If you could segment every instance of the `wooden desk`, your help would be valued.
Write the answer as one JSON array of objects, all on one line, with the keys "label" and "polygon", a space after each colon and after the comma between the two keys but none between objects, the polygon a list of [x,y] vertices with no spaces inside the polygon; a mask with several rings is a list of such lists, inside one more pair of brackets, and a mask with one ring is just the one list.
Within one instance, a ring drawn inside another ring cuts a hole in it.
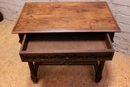
[{"label": "wooden desk", "polygon": [[37,82],[37,76],[38,66],[41,65],[94,65],[95,69],[95,81],[98,82],[101,80],[102,76],[102,71],[106,60],[112,60],[113,54],[114,54],[114,50],[111,44],[113,41],[113,37],[115,32],[120,32],[120,30],[106,2],[27,2],[24,6],[20,16],[12,32],[14,34],[18,34],[20,39],[20,43],[22,43],[20,51],[20,56],[22,61],[24,62],[28,62],[30,69],[31,74],[31,78],[33,82]]}]

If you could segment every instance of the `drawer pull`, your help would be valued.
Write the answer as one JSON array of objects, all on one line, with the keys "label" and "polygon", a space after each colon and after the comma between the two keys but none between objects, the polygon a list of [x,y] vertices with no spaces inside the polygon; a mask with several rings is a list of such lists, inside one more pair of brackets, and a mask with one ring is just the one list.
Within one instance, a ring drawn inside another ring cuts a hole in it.
[{"label": "drawer pull", "polygon": [[68,60],[70,58],[66,56],[66,60]]},{"label": "drawer pull", "polygon": [[69,57],[67,55],[65,58],[61,63],[62,64],[69,64]]}]

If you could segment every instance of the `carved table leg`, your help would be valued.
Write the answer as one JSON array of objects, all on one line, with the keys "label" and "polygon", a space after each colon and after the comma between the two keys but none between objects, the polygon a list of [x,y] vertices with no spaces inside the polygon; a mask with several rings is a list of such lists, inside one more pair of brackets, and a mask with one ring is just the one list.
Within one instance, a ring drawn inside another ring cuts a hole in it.
[{"label": "carved table leg", "polygon": [[18,34],[19,36],[19,43],[22,43],[24,35],[25,34]]},{"label": "carved table leg", "polygon": [[29,68],[30,68],[31,78],[33,82],[37,82],[38,81],[37,76],[37,74],[38,66],[36,62],[34,66],[33,62],[28,62]]},{"label": "carved table leg", "polygon": [[98,82],[96,83],[100,82],[101,78],[102,80],[102,73],[105,61],[100,61],[98,66],[97,67],[97,68],[95,76],[95,82]]}]

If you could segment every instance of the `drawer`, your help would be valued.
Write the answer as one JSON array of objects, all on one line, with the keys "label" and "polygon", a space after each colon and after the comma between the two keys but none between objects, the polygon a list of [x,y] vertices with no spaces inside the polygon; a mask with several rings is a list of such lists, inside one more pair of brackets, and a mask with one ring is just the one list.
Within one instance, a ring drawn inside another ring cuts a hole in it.
[{"label": "drawer", "polygon": [[85,61],[89,61],[106,60],[110,60],[113,58],[114,50],[111,44],[111,40],[109,36],[109,34],[105,33],[53,33],[55,34],[49,33],[51,34],[30,34],[24,35],[24,37],[20,51],[20,53],[19,53],[22,60],[23,61],[27,62],[32,61],[39,62],[43,62],[49,64],[71,64],[76,64],[82,62],[80,63],[85,63]]}]

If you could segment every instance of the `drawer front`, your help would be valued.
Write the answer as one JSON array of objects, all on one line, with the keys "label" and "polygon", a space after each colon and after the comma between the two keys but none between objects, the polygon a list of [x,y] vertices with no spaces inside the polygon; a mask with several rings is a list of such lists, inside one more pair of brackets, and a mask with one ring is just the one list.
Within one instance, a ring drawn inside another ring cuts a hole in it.
[{"label": "drawer front", "polygon": [[[111,44],[111,40],[108,34],[102,33],[104,34],[100,34],[102,35],[97,34],[93,37],[94,34],[90,35],[92,34],[85,35],[85,34],[82,36],[80,33],[79,37],[76,36],[77,34],[70,39],[66,38],[64,34],[64,39],[62,42],[62,38],[58,39],[57,40],[58,36],[54,36],[57,38],[50,38],[50,36],[48,36],[48,38],[40,38],[42,35],[35,37],[35,40],[33,37],[35,36],[30,35],[29,39],[27,34],[26,36],[25,34],[22,44],[21,48],[20,53],[19,52],[22,61],[25,62],[42,62],[45,64],[86,64],[87,61],[97,61],[108,60],[112,60],[114,52],[114,50]],[[83,37],[84,35],[86,37]],[[50,39],[51,41],[48,40]],[[43,36],[45,37],[45,35]],[[69,36],[71,36],[70,34]],[[66,45],[67,43],[67,47]],[[69,46],[70,45],[72,46]],[[64,46],[66,47],[63,47]],[[71,50],[68,50],[69,49]]]},{"label": "drawer front", "polygon": [[63,54],[57,55],[59,54],[53,55],[55,54],[51,55],[44,55],[40,54],[42,55],[38,54],[37,55],[35,54],[36,55],[31,54],[33,55],[29,54],[31,55],[27,54],[21,54],[20,56],[22,61],[25,62],[42,62],[46,64],[79,64],[77,63],[81,64],[79,63],[84,63],[88,61],[96,61],[101,60],[99,61],[104,60],[111,60],[113,58],[113,54],[115,53],[89,53],[87,54]]}]

